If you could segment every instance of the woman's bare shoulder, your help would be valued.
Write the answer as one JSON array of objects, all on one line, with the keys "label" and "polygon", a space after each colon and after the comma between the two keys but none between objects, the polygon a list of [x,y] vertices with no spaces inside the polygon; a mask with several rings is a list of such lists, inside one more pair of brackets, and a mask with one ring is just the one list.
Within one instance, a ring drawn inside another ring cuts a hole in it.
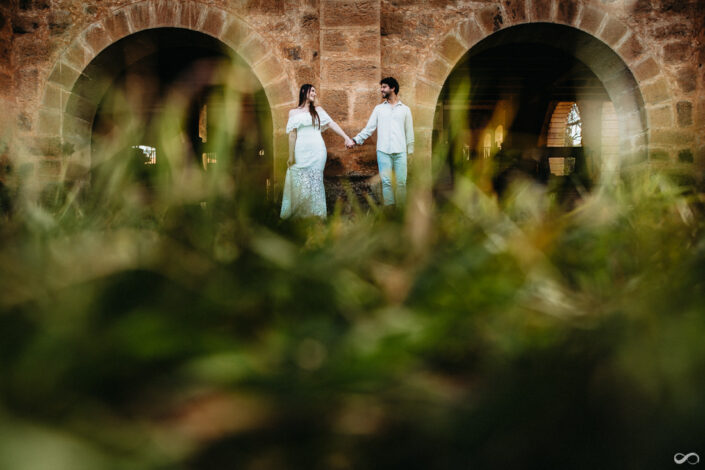
[{"label": "woman's bare shoulder", "polygon": [[294,108],[289,111],[289,115],[290,117],[295,115],[300,114],[305,112],[306,111],[300,108]]}]

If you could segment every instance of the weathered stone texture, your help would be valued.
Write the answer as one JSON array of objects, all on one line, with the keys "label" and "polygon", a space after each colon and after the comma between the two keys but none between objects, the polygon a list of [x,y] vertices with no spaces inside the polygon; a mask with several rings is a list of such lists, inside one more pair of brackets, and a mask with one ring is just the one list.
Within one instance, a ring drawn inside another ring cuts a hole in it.
[{"label": "weathered stone texture", "polygon": [[511,23],[523,23],[526,19],[526,9],[524,0],[505,0],[501,3],[503,3],[506,14],[508,18]]},{"label": "weathered stone texture", "polygon": [[321,0],[323,27],[373,26],[378,25],[380,11],[379,2],[375,1],[345,0]]},{"label": "weathered stone texture", "polygon": [[556,20],[563,23],[570,24],[574,24],[578,13],[578,3],[574,0],[562,0],[557,3]]},{"label": "weathered stone texture", "polygon": [[677,103],[677,109],[678,123],[679,127],[687,127],[693,124],[693,119],[692,115],[693,107],[691,102],[684,101]]},{"label": "weathered stone texture", "polygon": [[505,23],[501,8],[498,6],[487,8],[482,10],[477,14],[478,22],[484,30],[489,33],[497,31],[503,27]]},{"label": "weathered stone texture", "polygon": [[[58,132],[57,112],[65,104],[60,89],[68,93],[77,78],[98,52],[130,33],[154,27],[183,27],[217,37],[240,53],[254,68],[275,110],[295,102],[294,90],[306,82],[318,86],[322,104],[353,132],[359,131],[374,103],[379,102],[378,83],[381,76],[394,75],[402,84],[402,98],[416,112],[434,107],[441,86],[453,67],[471,47],[496,31],[527,21],[570,24],[612,47],[627,65],[636,80],[653,130],[676,130],[677,134],[654,133],[652,156],[663,152],[666,159],[678,160],[686,146],[676,138],[705,131],[705,23],[705,2],[678,0],[433,0],[429,1],[411,0],[161,0],[81,2],[74,0],[24,0],[20,2],[0,2],[0,103],[12,110],[9,118],[25,136]],[[374,174],[374,149],[372,142],[352,152],[341,152],[339,138],[335,135],[329,170],[343,174]],[[417,122],[426,124],[433,113],[425,111]],[[635,94],[614,95],[618,105]],[[691,156],[697,161],[699,145],[693,144]],[[275,143],[287,139],[276,131]],[[79,114],[89,114],[90,109],[84,106]],[[603,78],[621,79],[605,72]]]},{"label": "weathered stone texture", "polygon": [[581,18],[579,22],[579,27],[583,30],[593,34],[598,31],[605,17],[605,13],[597,8],[596,8],[587,5],[582,8],[582,14]]},{"label": "weathered stone texture", "polygon": [[649,122],[650,127],[655,128],[671,127],[673,124],[673,116],[672,107],[668,105],[654,108],[648,110]]},{"label": "weathered stone texture", "polygon": [[380,69],[376,61],[357,59],[339,60],[333,59],[323,60],[321,67],[321,79],[330,85],[347,86],[353,86],[357,84],[368,84],[380,79]]},{"label": "weathered stone texture", "polygon": [[550,0],[532,0],[532,6],[531,19],[534,21],[546,21],[551,19],[552,15],[553,2]]}]

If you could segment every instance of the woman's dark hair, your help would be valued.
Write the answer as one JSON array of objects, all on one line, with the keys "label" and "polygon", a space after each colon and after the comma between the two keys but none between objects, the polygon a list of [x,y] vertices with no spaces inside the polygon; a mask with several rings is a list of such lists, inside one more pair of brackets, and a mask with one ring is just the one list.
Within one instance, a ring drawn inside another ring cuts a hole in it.
[{"label": "woman's dark hair", "polygon": [[[300,89],[298,107],[300,107],[306,102],[308,94],[313,85],[309,84],[303,84]],[[309,105],[309,111],[312,117],[312,122],[314,126],[318,126],[320,129],[320,118],[316,110],[313,101]]]},{"label": "woman's dark hair", "polygon": [[382,84],[386,84],[391,88],[394,90],[395,94],[399,94],[399,84],[395,78],[391,77],[385,77],[387,78],[383,78],[380,82],[380,86]]}]

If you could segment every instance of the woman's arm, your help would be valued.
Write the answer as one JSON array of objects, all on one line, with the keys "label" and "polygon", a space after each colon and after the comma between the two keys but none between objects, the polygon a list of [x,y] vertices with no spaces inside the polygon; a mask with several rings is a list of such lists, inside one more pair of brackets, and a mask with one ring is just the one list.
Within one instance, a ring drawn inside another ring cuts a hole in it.
[{"label": "woman's arm", "polygon": [[325,126],[333,130],[333,131],[344,139],[346,147],[350,147],[354,146],[354,141],[348,137],[342,129],[325,111],[322,107],[317,107],[317,109],[322,116],[324,117],[327,122]]},{"label": "woman's arm", "polygon": [[296,163],[295,158],[295,147],[297,136],[297,130],[295,129],[289,133],[289,157],[287,162],[287,166],[291,166]]},{"label": "woman's arm", "polygon": [[331,120],[329,124],[330,129],[334,131],[337,134],[344,138],[346,141],[351,140],[340,127],[336,122]]}]

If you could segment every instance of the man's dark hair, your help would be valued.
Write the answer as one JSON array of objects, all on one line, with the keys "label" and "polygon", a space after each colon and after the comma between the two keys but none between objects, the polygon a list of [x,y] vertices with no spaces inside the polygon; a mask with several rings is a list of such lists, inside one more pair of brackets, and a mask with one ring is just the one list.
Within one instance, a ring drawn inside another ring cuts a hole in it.
[{"label": "man's dark hair", "polygon": [[383,78],[380,82],[380,85],[385,84],[386,84],[391,88],[394,90],[395,94],[399,94],[399,84],[395,78],[391,77],[385,77],[387,78]]}]

